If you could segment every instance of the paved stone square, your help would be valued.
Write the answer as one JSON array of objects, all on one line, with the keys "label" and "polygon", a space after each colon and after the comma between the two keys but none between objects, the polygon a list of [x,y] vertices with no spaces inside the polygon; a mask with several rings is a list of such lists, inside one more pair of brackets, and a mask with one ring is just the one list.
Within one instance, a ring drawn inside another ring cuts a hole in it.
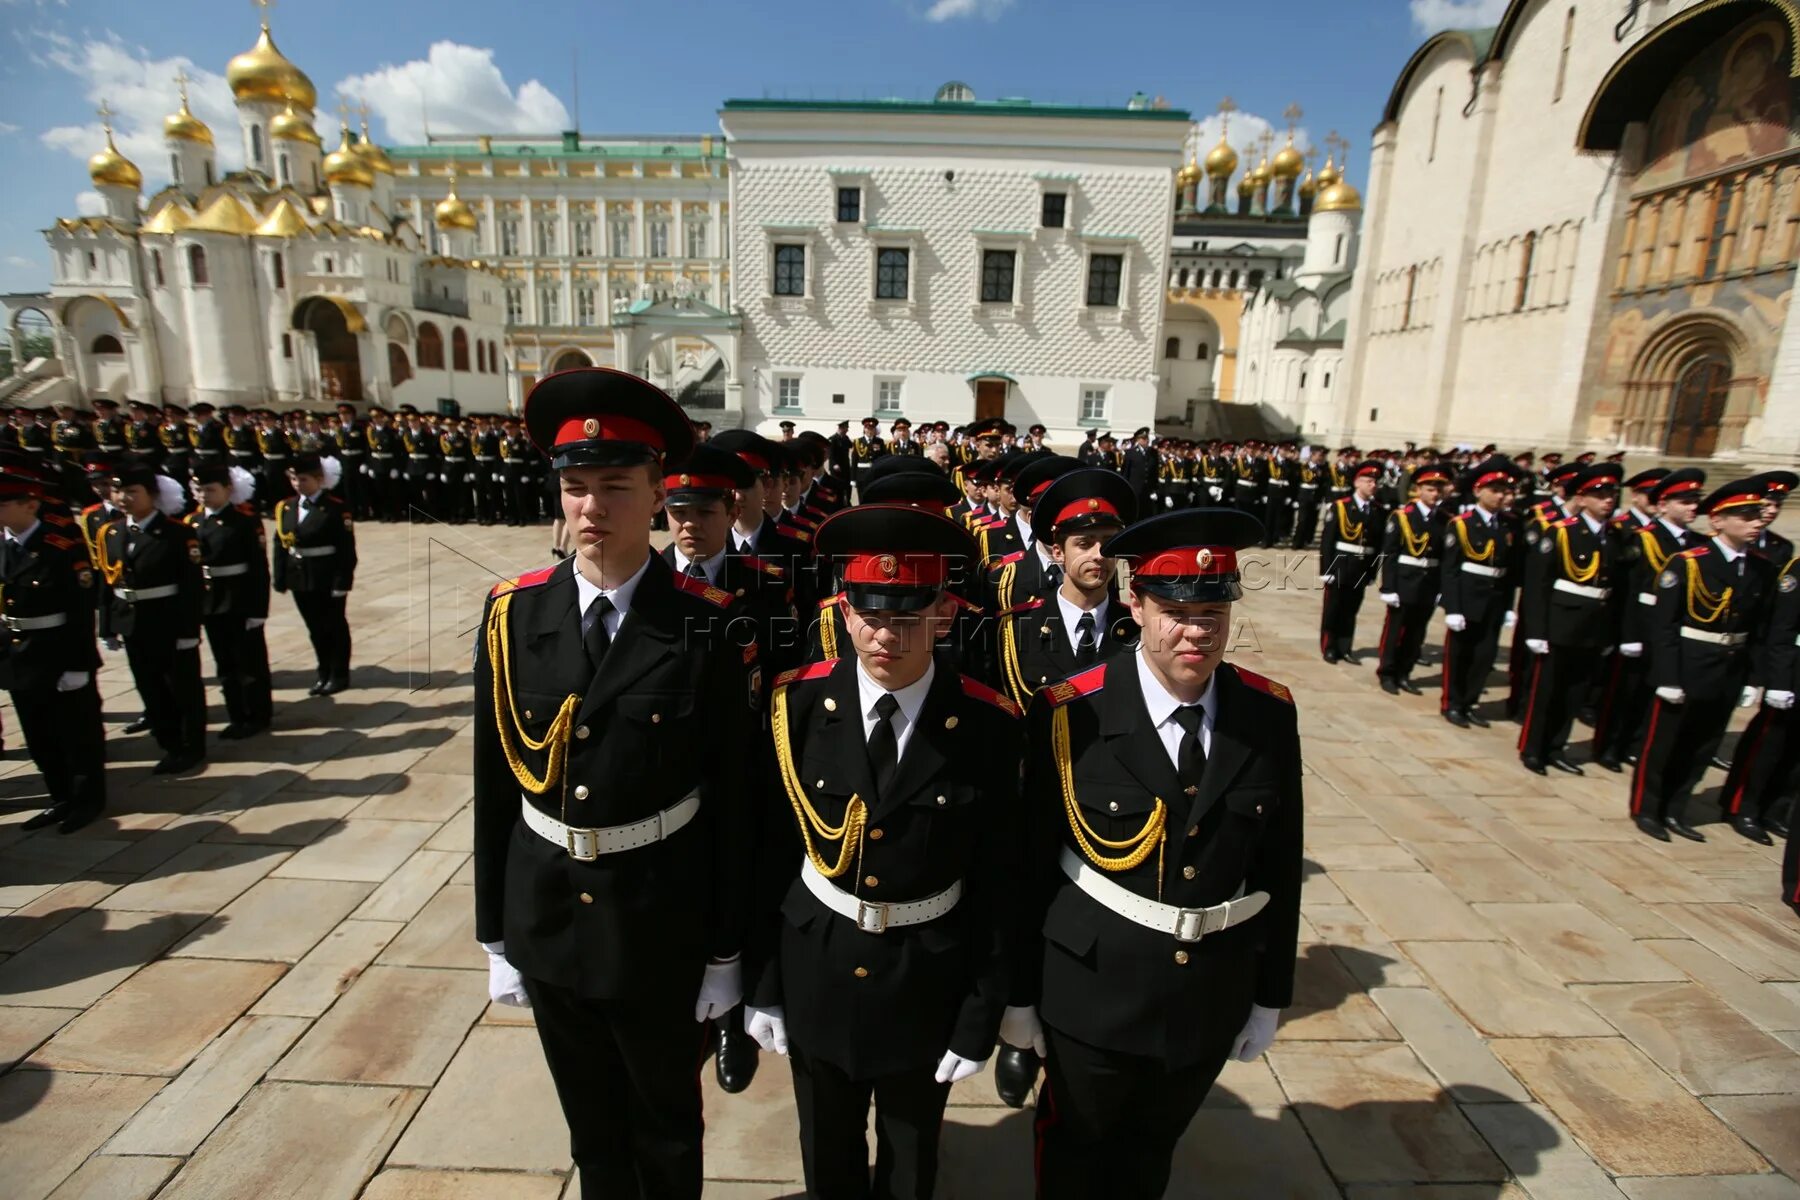
[{"label": "paved stone square", "polygon": [[[471,634],[488,583],[547,561],[548,531],[363,525],[354,597],[355,689],[335,698],[306,698],[312,665],[292,602],[278,596],[268,632],[278,692],[275,730],[246,744],[214,741],[203,773],[153,780],[148,737],[111,739],[111,813],[75,836],[18,833],[38,780],[16,744],[0,767],[0,1126],[0,1192],[10,1199],[476,1200],[573,1196],[567,1142],[527,1014],[486,1004],[483,959],[472,937],[469,788]],[[1242,607],[1235,658],[1297,693],[1306,753],[1308,865],[1297,1000],[1267,1058],[1228,1069],[1183,1143],[1171,1196],[1374,1200],[1794,1200],[1800,1190],[1800,921],[1777,900],[1779,850],[1754,846],[1714,822],[1706,845],[1649,843],[1629,826],[1621,777],[1537,778],[1516,765],[1513,725],[1459,732],[1437,717],[1435,659],[1418,672],[1426,696],[1383,696],[1372,668],[1320,663],[1310,554],[1282,587],[1276,570]],[[721,1096],[706,1072],[709,1196],[745,1200],[798,1194],[799,1163],[784,1064],[768,1056],[752,1090]],[[1030,1195],[1031,1115],[997,1106],[987,1074],[956,1087],[946,1129],[943,1197],[1001,1200]],[[100,676],[109,719],[121,724],[138,710],[121,655]],[[1359,640],[1372,650],[1382,610],[1371,594]]]}]

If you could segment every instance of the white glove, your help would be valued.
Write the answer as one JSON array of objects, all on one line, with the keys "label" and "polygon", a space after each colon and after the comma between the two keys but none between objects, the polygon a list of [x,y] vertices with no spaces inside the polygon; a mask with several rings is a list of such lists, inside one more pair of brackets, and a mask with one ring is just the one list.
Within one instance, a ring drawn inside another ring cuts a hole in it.
[{"label": "white glove", "polygon": [[491,1002],[519,1008],[531,1008],[531,1002],[525,991],[521,975],[504,956],[504,942],[481,943],[489,958],[489,974],[488,989]]},{"label": "white glove", "polygon": [[1380,593],[1380,597],[1384,604],[1391,608],[1397,608],[1400,604],[1400,596],[1396,593]]},{"label": "white glove", "polygon": [[1517,616],[1516,611],[1507,611],[1503,623],[1503,628],[1510,629],[1516,625],[1517,621]]},{"label": "white glove", "polygon": [[1674,704],[1681,704],[1685,702],[1685,691],[1680,687],[1659,687],[1654,691],[1657,697],[1667,703]]},{"label": "white glove", "polygon": [[1634,658],[1641,657],[1644,651],[1644,647],[1642,643],[1626,643],[1620,645],[1618,648],[1621,655],[1628,658]]},{"label": "white glove", "polygon": [[1757,706],[1760,702],[1762,695],[1762,688],[1747,686],[1742,690],[1737,707],[1746,708]]},{"label": "white glove", "polygon": [[58,692],[67,692],[77,690],[87,685],[91,678],[91,672],[64,672],[58,678],[55,686]]},{"label": "white glove", "polygon": [[788,1052],[788,1042],[783,1007],[778,1006],[769,1008],[746,1007],[745,1026],[747,1034],[755,1041],[762,1050],[786,1056]]},{"label": "white glove", "polygon": [[1034,1006],[1015,1007],[1009,1006],[1004,1011],[999,1031],[1000,1040],[1009,1045],[1022,1049],[1031,1049],[1040,1057],[1046,1056],[1046,1045],[1043,1030]]},{"label": "white glove", "polygon": [[103,644],[107,650],[116,652],[122,649],[123,644],[121,638],[117,636],[110,636],[103,639]]},{"label": "white glove", "polygon": [[1281,1010],[1253,1004],[1248,1018],[1233,1047],[1231,1058],[1243,1062],[1250,1062],[1261,1056],[1269,1047],[1275,1038]]},{"label": "white glove", "polygon": [[187,638],[185,639],[178,639],[175,643],[175,649],[179,651],[196,650],[200,643],[198,638]]},{"label": "white glove", "polygon": [[1771,689],[1764,692],[1763,701],[1766,706],[1777,709],[1784,710],[1791,709],[1795,701],[1795,692]]},{"label": "white glove", "polygon": [[346,598],[350,593],[348,589],[339,590],[334,588],[330,593],[332,598]]},{"label": "white glove", "polygon": [[247,618],[245,626],[247,630],[261,629],[266,623],[267,618]]},{"label": "white glove", "polygon": [[735,957],[724,963],[709,962],[706,967],[695,1009],[695,1021],[702,1022],[722,1016],[738,1004],[742,997],[741,962]]},{"label": "white glove", "polygon": [[963,1058],[951,1051],[946,1051],[937,1068],[935,1078],[938,1083],[953,1084],[972,1077],[982,1071],[986,1061],[974,1061]]},{"label": "white glove", "polygon": [[1526,644],[1529,651],[1535,654],[1542,655],[1547,654],[1549,650],[1549,643],[1543,639],[1527,639]]},{"label": "white glove", "polygon": [[1446,614],[1445,619],[1446,628],[1453,632],[1465,632],[1467,628],[1467,622],[1465,614]]}]

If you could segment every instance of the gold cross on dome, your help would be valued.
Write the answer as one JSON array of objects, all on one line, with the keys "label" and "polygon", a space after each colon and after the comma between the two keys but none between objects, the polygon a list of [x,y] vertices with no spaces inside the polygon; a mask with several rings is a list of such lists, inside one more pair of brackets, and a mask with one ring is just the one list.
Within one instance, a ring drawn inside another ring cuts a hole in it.
[{"label": "gold cross on dome", "polygon": [[365,100],[359,99],[357,108],[362,128],[366,136],[368,129],[368,118],[370,110]]},{"label": "gold cross on dome", "polygon": [[1304,115],[1304,109],[1297,103],[1293,103],[1284,111],[1283,116],[1288,121],[1290,131]]},{"label": "gold cross on dome", "polygon": [[265,30],[268,26],[268,10],[275,5],[276,0],[252,0],[253,5],[261,10],[261,22]]},{"label": "gold cross on dome", "polygon": [[188,85],[192,80],[187,74],[184,66],[178,70],[175,78],[180,98],[184,106],[188,103]]},{"label": "gold cross on dome", "polygon": [[114,113],[107,100],[103,99],[100,106],[96,111],[102,122],[104,130],[109,136],[113,130],[111,119]]}]

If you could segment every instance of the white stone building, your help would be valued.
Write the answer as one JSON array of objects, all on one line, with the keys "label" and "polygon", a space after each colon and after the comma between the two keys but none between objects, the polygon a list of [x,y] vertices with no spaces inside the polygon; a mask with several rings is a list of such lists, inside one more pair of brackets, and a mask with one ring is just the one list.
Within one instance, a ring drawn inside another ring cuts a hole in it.
[{"label": "white stone building", "polygon": [[1139,104],[1115,109],[1048,106],[1021,100],[975,101],[963,85],[948,85],[934,102],[728,100],[720,116],[731,161],[732,305],[742,321],[741,411],[744,424],[767,426],[783,418],[819,430],[867,416],[959,423],[999,415],[1022,427],[1042,422],[1056,441],[1079,441],[1089,427],[1132,429],[1154,423],[1175,172],[1189,127],[1187,113]]},{"label": "white stone building", "polygon": [[221,176],[215,163],[213,131],[183,106],[163,124],[173,182],[142,202],[142,172],[108,142],[90,162],[90,175],[106,206],[105,216],[59,220],[46,234],[53,260],[50,305],[60,360],[78,398],[289,407],[346,401],[435,408],[450,400],[469,410],[498,411],[505,404],[507,375],[502,365],[503,293],[499,278],[475,262],[463,206],[444,204],[434,214],[447,235],[434,250],[419,216],[396,215],[393,168],[381,151],[343,126],[337,148],[327,155],[312,123],[316,92],[306,74],[279,53],[265,23],[255,46],[232,60],[226,74],[237,101],[246,170]]},{"label": "white stone building", "polygon": [[1799,5],[1790,0],[1656,0],[1622,5],[1513,0],[1496,29],[1444,32],[1424,43],[1401,71],[1374,135],[1361,266],[1353,288],[1348,392],[1331,432],[1364,444],[1409,440],[1632,450],[1684,458],[1722,454],[1784,459],[1800,452],[1800,332],[1790,314],[1800,239]]}]

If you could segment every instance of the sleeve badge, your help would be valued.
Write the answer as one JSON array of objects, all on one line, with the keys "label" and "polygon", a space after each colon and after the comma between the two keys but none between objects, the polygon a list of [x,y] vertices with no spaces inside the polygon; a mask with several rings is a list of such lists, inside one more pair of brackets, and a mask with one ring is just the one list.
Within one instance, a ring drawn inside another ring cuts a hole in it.
[{"label": "sleeve badge", "polygon": [[75,577],[76,584],[79,588],[86,589],[91,588],[94,583],[94,576],[91,569],[83,568],[76,572]]},{"label": "sleeve badge", "polygon": [[1550,539],[1544,538],[1539,539],[1535,539],[1538,551],[1547,554],[1553,550],[1553,545]]},{"label": "sleeve badge", "polygon": [[1778,584],[1779,590],[1784,593],[1790,593],[1800,586],[1800,578],[1792,574],[1786,574],[1781,577]]},{"label": "sleeve badge", "polygon": [[196,541],[190,541],[188,545],[188,556],[192,562],[198,563],[202,561],[203,557],[203,553],[200,544]]},{"label": "sleeve badge", "polygon": [[1679,579],[1676,573],[1672,570],[1665,570],[1660,575],[1658,581],[1660,587],[1666,589],[1674,588],[1678,584]]}]

